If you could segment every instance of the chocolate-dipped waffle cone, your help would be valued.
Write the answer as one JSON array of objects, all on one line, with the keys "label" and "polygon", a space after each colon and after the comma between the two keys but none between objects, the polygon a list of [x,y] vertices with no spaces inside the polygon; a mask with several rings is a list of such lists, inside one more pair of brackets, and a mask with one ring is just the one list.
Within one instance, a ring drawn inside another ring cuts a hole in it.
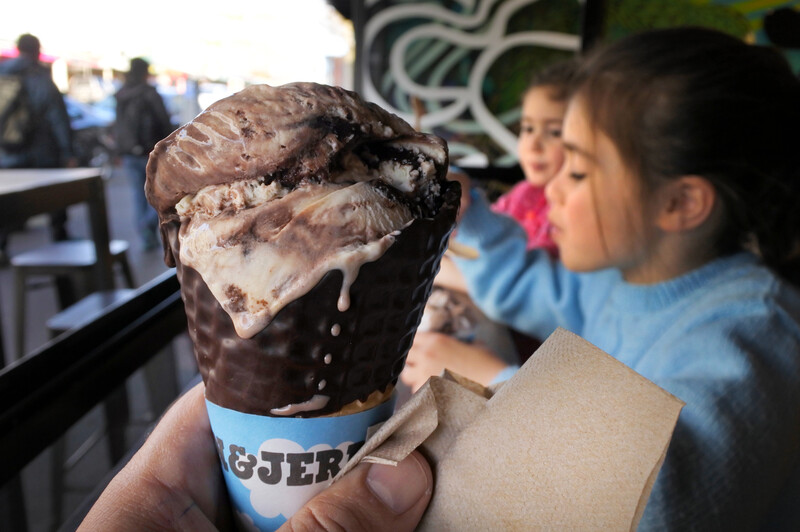
[{"label": "chocolate-dipped waffle cone", "polygon": [[296,83],[280,87],[252,86],[215,104],[155,146],[147,166],[146,195],[159,214],[167,264],[177,267],[195,351],[209,401],[224,408],[262,416],[320,417],[389,396],[402,368],[456,217],[461,187],[446,181],[447,147],[441,138],[414,131],[406,122],[347,90],[310,83]]},{"label": "chocolate-dipped waffle cone", "polygon": [[197,361],[206,385],[206,405],[232,507],[245,529],[276,530],[308,500],[325,487],[368,436],[370,428],[388,419],[393,409],[392,392],[413,339],[457,213],[461,186],[445,180],[448,163],[447,146],[441,138],[417,132],[401,119],[341,88],[308,83],[295,83],[278,87],[252,86],[216,103],[156,145],[148,161],[145,192],[159,215],[167,265],[176,266]]},{"label": "chocolate-dipped waffle cone", "polygon": [[[374,392],[390,392],[402,369],[455,219],[460,191],[456,183],[451,182],[443,195],[443,204],[433,218],[416,220],[400,234],[380,259],[363,265],[350,289],[350,307],[343,312],[336,307],[342,285],[342,274],[337,270],[330,271],[309,293],[284,307],[261,332],[248,339],[237,336],[231,320],[196,271],[177,262],[177,269],[198,364],[206,385],[206,398],[220,406],[243,412],[261,415],[293,415],[299,417],[313,417],[332,414],[354,401],[365,401]],[[174,222],[166,230],[174,257],[179,257],[177,236],[179,225]],[[301,405],[295,413],[292,405]]]}]

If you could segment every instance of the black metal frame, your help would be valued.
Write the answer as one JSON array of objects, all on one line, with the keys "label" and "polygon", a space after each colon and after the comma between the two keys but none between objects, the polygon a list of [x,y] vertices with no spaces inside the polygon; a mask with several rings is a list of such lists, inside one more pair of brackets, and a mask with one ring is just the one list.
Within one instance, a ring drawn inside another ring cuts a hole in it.
[{"label": "black metal frame", "polygon": [[585,53],[601,41],[604,32],[605,10],[605,0],[585,0],[582,13],[581,24],[581,50]]},{"label": "black metal frame", "polygon": [[0,370],[0,457],[0,486],[9,481],[39,454],[155,355],[176,336],[186,331],[186,319],[178,283],[174,271],[168,271],[137,290],[130,299],[110,309],[103,315],[88,325],[59,337],[36,351]]}]

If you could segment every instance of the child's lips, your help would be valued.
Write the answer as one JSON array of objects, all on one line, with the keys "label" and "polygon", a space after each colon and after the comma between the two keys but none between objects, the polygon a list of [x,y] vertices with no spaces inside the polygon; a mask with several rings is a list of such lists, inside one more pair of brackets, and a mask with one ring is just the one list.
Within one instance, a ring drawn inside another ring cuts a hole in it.
[{"label": "child's lips", "polygon": [[558,225],[553,221],[552,217],[547,216],[549,228],[548,229],[550,237],[554,239],[559,235],[563,232]]}]

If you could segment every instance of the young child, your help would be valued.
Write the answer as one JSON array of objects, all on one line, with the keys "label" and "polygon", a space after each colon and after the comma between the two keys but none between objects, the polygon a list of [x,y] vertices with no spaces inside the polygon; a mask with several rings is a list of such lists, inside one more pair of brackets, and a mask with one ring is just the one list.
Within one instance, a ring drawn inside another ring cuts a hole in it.
[{"label": "young child", "polygon": [[[640,530],[699,530],[800,529],[800,336],[800,155],[797,130],[800,119],[800,82],[777,53],[710,30],[683,28],[645,33],[626,38],[589,57],[581,67],[578,86],[568,106],[563,135],[567,156],[563,170],[547,187],[552,235],[560,251],[560,262],[538,249],[527,252],[516,223],[497,224],[484,199],[473,190],[456,237],[460,243],[482,249],[482,260],[457,260],[473,298],[488,316],[543,339],[559,326],[575,332],[686,402],[640,525]],[[483,351],[449,352],[444,349],[417,350],[409,355],[406,385],[446,367],[485,383],[509,378],[515,368],[505,367]]]},{"label": "young child", "polygon": [[[557,256],[557,247],[550,236],[550,225],[547,219],[547,203],[544,192],[545,185],[556,176],[563,164],[565,155],[561,140],[561,133],[568,99],[574,82],[578,64],[576,60],[566,60],[549,65],[534,76],[522,96],[522,108],[517,149],[518,160],[525,178],[496,200],[491,207],[493,211],[513,218],[525,230],[528,249],[544,248],[553,256]],[[459,272],[446,256],[442,262],[440,273],[437,278],[437,286],[463,292],[466,286]],[[470,199],[466,195],[470,187],[470,180],[462,171],[454,170],[449,177],[461,182],[465,194],[461,203],[468,203]]]},{"label": "young child", "polygon": [[519,163],[526,178],[496,200],[491,210],[513,217],[525,230],[528,237],[528,249],[543,247],[553,255],[557,255],[557,247],[550,237],[547,216],[547,204],[544,193],[544,187],[560,170],[565,156],[561,141],[562,126],[568,98],[577,67],[576,61],[564,61],[549,66],[535,76],[523,95],[521,120],[517,148]]}]

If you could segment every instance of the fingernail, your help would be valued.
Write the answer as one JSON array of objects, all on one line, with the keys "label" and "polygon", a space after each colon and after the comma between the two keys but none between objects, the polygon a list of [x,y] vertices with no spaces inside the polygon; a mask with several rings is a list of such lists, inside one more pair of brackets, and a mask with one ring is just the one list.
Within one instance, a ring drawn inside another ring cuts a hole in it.
[{"label": "fingernail", "polygon": [[402,514],[408,510],[430,490],[427,474],[415,455],[411,455],[395,466],[376,464],[372,464],[366,478],[367,484],[373,493],[397,514]]}]

